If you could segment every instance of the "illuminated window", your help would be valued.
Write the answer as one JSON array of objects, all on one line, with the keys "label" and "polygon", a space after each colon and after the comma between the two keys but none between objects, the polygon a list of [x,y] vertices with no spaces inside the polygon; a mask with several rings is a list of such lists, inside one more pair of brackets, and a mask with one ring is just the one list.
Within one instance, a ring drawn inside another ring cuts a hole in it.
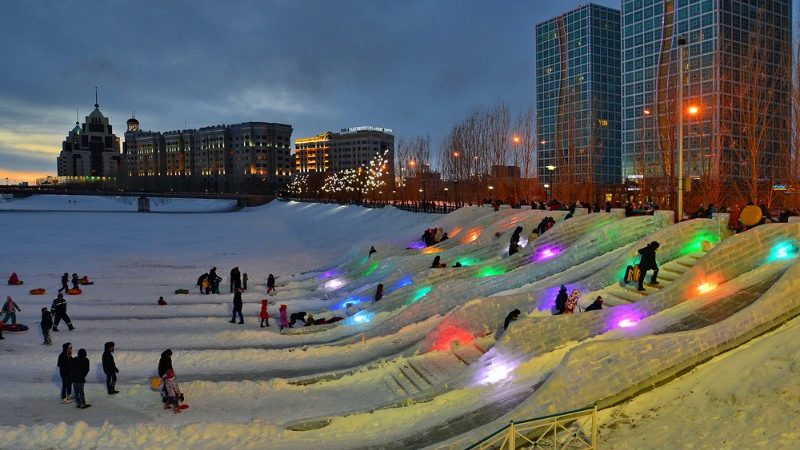
[{"label": "illuminated window", "polygon": [[598,119],[598,124],[602,127],[607,127],[608,125],[608,120],[606,119]]}]

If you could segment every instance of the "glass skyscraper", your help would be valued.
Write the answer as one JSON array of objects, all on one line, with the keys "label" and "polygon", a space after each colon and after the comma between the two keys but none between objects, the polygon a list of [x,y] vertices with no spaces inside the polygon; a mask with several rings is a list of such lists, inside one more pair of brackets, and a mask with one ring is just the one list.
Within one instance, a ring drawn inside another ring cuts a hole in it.
[{"label": "glass skyscraper", "polygon": [[[783,178],[782,159],[788,152],[789,80],[782,68],[789,66],[791,55],[791,0],[622,0],[622,143],[623,176],[631,179],[676,176],[677,112],[680,105],[677,98],[679,38],[685,39],[685,51],[683,91],[684,125],[684,174],[691,177],[712,176],[730,180],[746,178],[777,182]],[[754,158],[752,151],[758,152],[759,168],[750,173]]]},{"label": "glass skyscraper", "polygon": [[[539,178],[544,184],[586,186],[621,182],[621,114],[620,11],[589,3],[536,25],[536,89],[538,148],[537,162]],[[592,191],[579,190],[574,194],[577,200],[589,200]]]}]

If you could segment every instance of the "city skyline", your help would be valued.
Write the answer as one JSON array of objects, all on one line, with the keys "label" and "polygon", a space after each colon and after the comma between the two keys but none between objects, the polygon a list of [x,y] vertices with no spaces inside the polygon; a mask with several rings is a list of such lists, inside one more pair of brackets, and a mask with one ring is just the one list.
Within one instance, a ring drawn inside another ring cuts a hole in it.
[{"label": "city skyline", "polygon": [[[534,24],[588,2],[441,2],[415,2],[395,4],[306,2],[244,3],[229,8],[212,3],[140,3],[132,13],[128,3],[78,4],[25,3],[7,4],[0,22],[3,53],[14,62],[14,69],[0,75],[0,176],[15,181],[32,181],[32,177],[56,173],[56,159],[64,136],[73,126],[77,107],[81,118],[91,112],[95,85],[100,87],[100,106],[115,128],[121,131],[134,110],[144,129],[166,130],[259,120],[293,124],[295,137],[313,135],[321,130],[368,124],[393,128],[398,139],[428,134],[437,148],[450,127],[473,109],[504,101],[516,113],[534,102]],[[82,20],[62,20],[77,11],[83,11]],[[617,1],[601,1],[595,3],[618,8]],[[148,22],[148,31],[138,27]]]}]

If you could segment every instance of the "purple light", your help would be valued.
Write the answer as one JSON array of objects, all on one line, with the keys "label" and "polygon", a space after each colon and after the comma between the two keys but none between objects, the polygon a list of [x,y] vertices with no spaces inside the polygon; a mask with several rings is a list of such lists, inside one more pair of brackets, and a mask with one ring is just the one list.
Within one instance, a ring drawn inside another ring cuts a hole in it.
[{"label": "purple light", "polygon": [[539,262],[547,260],[552,258],[558,255],[561,250],[555,247],[546,246],[538,249],[534,255],[534,259]]},{"label": "purple light", "polygon": [[342,273],[340,269],[332,269],[322,273],[318,278],[323,280],[337,276],[341,275],[341,273]]},{"label": "purple light", "polygon": [[629,304],[627,305],[620,305],[609,309],[609,316],[606,322],[608,331],[620,328],[631,328],[636,326],[645,318],[650,314],[639,305]]},{"label": "purple light", "polygon": [[624,319],[618,322],[618,326],[621,328],[627,328],[636,326],[638,323],[638,321],[631,319]]},{"label": "purple light", "polygon": [[413,243],[409,245],[409,248],[418,250],[426,248],[426,246],[424,242],[422,241],[414,241]]}]

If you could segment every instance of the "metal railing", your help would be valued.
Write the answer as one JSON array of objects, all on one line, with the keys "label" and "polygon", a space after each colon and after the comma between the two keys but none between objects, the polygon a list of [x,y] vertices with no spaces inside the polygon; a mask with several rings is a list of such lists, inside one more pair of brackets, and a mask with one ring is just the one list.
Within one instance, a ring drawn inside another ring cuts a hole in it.
[{"label": "metal railing", "polygon": [[[588,408],[515,422],[511,421],[508,425],[467,448],[468,450],[499,449],[497,450],[534,449],[597,449],[597,405]],[[588,430],[588,436],[584,430]]]}]

